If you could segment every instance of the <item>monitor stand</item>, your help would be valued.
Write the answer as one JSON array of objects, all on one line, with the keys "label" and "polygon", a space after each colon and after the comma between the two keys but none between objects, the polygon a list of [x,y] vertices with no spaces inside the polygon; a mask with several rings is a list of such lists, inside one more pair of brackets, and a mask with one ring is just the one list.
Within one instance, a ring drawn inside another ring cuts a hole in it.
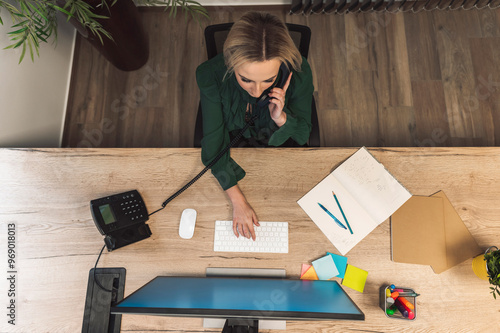
[{"label": "monitor stand", "polygon": [[[228,319],[228,320],[213,318],[205,318],[203,323],[205,328],[223,328],[223,333],[230,332],[257,332],[258,328],[265,329],[286,330],[286,320],[258,320],[253,321],[246,319]],[[228,268],[208,267],[206,270],[206,277],[252,277],[275,278],[286,278],[286,269],[273,269],[251,268]],[[231,325],[236,320],[236,324],[241,323],[245,327],[245,324],[247,328],[256,321],[255,330],[246,331],[244,330],[241,331],[233,330],[224,331],[227,325]]]},{"label": "monitor stand", "polygon": [[231,319],[227,319],[223,328],[222,333],[258,333],[259,320],[254,320],[248,321],[250,320]]}]

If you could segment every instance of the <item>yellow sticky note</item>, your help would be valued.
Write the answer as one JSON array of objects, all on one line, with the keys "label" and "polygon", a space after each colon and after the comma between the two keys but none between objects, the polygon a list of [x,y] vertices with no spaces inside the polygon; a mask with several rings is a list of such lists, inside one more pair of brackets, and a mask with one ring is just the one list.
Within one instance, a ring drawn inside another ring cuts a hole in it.
[{"label": "yellow sticky note", "polygon": [[349,287],[362,293],[364,290],[365,283],[367,278],[368,272],[354,266],[347,264],[347,266],[344,278],[342,281],[342,285]]},{"label": "yellow sticky note", "polygon": [[301,277],[300,279],[309,280],[318,280],[318,277],[313,266],[311,266]]}]

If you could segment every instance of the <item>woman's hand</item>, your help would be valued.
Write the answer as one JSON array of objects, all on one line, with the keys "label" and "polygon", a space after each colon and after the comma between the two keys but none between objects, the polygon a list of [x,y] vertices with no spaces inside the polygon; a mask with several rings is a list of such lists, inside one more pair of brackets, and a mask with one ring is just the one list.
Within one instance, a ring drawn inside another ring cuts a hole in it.
[{"label": "woman's hand", "polygon": [[256,215],[254,211],[250,205],[245,201],[239,204],[233,204],[233,231],[236,236],[242,235],[247,238],[251,237],[254,241],[256,238],[253,224],[259,226],[258,220]]},{"label": "woman's hand", "polygon": [[286,120],[286,114],[283,110],[285,103],[285,98],[286,92],[291,80],[292,74],[291,72],[283,88],[278,88],[276,87],[272,89],[269,95],[272,99],[270,100],[269,109],[271,117],[278,127],[280,127],[285,124]]},{"label": "woman's hand", "polygon": [[231,200],[233,208],[233,231],[236,236],[242,235],[247,238],[251,237],[254,241],[256,239],[254,225],[259,226],[258,220],[256,215],[253,209],[247,201],[243,194],[237,185],[236,185],[226,190],[226,192]]}]

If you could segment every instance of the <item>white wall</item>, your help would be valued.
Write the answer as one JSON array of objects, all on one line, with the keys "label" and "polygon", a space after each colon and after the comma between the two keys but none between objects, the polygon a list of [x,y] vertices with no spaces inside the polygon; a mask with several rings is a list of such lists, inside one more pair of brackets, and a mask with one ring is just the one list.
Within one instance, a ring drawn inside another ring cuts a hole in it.
[{"label": "white wall", "polygon": [[[0,25],[0,147],[60,147],[61,145],[73,54],[75,37],[75,29],[63,19],[59,20],[58,40],[56,48],[51,43],[40,46],[40,57],[35,57],[34,64],[30,58],[28,52],[21,64],[17,64],[22,50],[2,50],[11,43],[6,33],[11,31],[11,18],[2,10],[2,17],[4,25]],[[264,5],[291,4],[291,0],[198,0],[204,6],[241,5]]]},{"label": "white wall", "polygon": [[11,18],[2,10],[2,19],[5,24],[0,26],[0,147],[60,147],[67,98],[74,41],[74,28],[63,19],[59,23],[57,48],[50,42],[40,47],[40,57],[35,56],[35,62],[31,61],[28,49],[22,63],[18,64],[21,52],[21,48],[13,50],[2,50],[11,43],[6,33],[11,31]]}]

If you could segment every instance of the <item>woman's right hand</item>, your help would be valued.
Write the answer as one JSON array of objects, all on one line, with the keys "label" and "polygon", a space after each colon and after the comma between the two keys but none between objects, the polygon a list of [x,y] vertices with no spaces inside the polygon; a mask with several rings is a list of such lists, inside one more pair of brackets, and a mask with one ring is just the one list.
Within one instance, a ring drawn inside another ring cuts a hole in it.
[{"label": "woman's right hand", "polygon": [[256,238],[254,227],[254,225],[259,226],[258,220],[256,215],[253,209],[246,200],[244,202],[233,204],[233,231],[237,238],[241,235],[247,238],[251,237],[254,241]]},{"label": "woman's right hand", "polygon": [[233,208],[233,231],[237,238],[241,235],[247,238],[251,237],[254,241],[256,239],[254,225],[259,226],[258,218],[255,212],[246,199],[243,194],[239,189],[237,184],[226,191],[231,200]]}]

